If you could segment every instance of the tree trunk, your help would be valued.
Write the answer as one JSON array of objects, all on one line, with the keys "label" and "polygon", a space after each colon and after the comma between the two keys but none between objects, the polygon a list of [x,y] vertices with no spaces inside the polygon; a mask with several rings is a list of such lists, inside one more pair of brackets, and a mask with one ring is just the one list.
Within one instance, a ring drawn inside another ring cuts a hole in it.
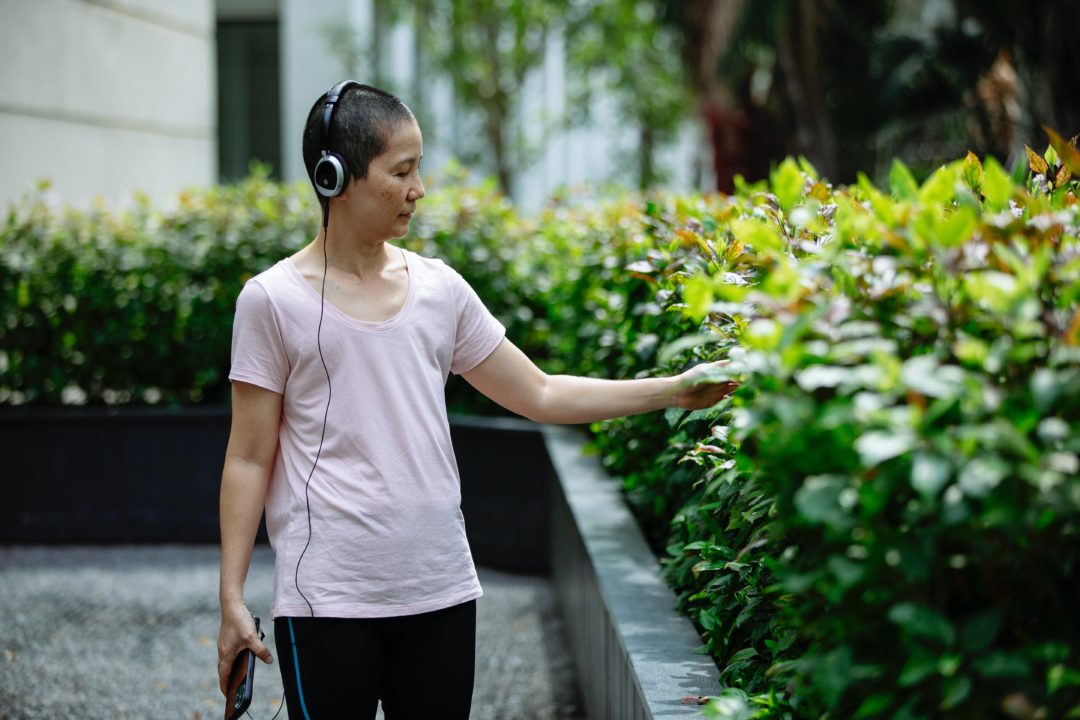
[{"label": "tree trunk", "polygon": [[796,150],[807,157],[823,175],[831,177],[836,168],[836,151],[825,102],[825,89],[818,70],[821,61],[816,40],[820,25],[819,14],[821,0],[798,0],[794,12],[788,15],[781,41],[777,45],[777,59],[783,74],[784,86],[795,121]]},{"label": "tree trunk", "polygon": [[501,191],[508,197],[512,196],[512,173],[506,151],[505,134],[506,117],[499,107],[500,103],[489,104],[485,109],[485,129],[493,154],[496,177]]},{"label": "tree trunk", "polygon": [[749,129],[730,84],[721,77],[718,69],[743,10],[746,0],[687,0],[680,4],[684,62],[699,101],[699,111],[706,126],[711,146],[711,168],[715,176],[718,190],[730,192],[734,189],[734,175],[746,173],[748,140],[746,136]]},{"label": "tree trunk", "polygon": [[639,146],[638,150],[639,168],[639,174],[638,183],[639,189],[644,190],[651,186],[656,179],[655,172],[655,136],[652,128],[646,123],[642,123],[639,128]]}]

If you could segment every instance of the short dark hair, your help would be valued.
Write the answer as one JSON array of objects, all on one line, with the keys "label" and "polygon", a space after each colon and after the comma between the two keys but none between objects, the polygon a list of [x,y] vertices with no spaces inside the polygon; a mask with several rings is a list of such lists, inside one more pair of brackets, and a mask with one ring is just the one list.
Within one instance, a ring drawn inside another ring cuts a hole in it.
[{"label": "short dark hair", "polygon": [[358,84],[349,86],[341,95],[334,110],[327,137],[322,138],[322,147],[319,138],[323,114],[328,93],[323,93],[310,110],[303,133],[302,150],[306,171],[314,189],[314,170],[324,148],[342,155],[347,165],[351,177],[366,177],[371,160],[384,151],[392,133],[401,122],[415,119],[409,108],[397,96],[368,85]]}]

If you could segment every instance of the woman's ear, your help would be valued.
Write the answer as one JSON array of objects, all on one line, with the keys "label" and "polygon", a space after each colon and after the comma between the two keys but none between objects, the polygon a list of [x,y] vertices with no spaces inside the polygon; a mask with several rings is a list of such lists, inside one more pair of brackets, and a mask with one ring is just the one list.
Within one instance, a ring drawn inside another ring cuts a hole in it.
[{"label": "woman's ear", "polygon": [[347,201],[354,186],[357,181],[356,177],[350,177],[346,182],[340,194],[331,200],[336,200]]}]

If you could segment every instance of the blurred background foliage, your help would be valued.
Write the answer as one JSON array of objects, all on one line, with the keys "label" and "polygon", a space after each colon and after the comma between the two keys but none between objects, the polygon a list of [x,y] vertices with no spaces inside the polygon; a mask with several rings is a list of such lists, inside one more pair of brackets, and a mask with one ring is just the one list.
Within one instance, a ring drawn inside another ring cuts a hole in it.
[{"label": "blurred background foliage", "polygon": [[[763,178],[771,161],[788,154],[806,155],[823,174],[837,181],[850,181],[859,170],[883,180],[893,157],[906,161],[918,178],[969,149],[1013,165],[1022,155],[1022,144],[1040,144],[1044,123],[1072,134],[1080,130],[1080,94],[1075,92],[1075,79],[1080,73],[1080,6],[1068,0],[870,0],[853,4],[830,0],[761,0],[735,3],[742,8],[736,16],[729,11],[716,22],[733,24],[728,45],[714,56],[716,73],[698,72],[708,82],[727,82],[746,121],[750,177]],[[722,3],[670,2],[669,17],[683,28],[698,21],[690,9],[697,5],[711,6],[705,17]]]},{"label": "blurred background foliage", "polygon": [[[760,180],[784,157],[802,155],[833,181],[848,182],[860,171],[883,182],[894,157],[903,160],[918,179],[968,150],[995,157],[1010,169],[1022,160],[1022,146],[1042,143],[1041,126],[1049,125],[1068,135],[1080,132],[1080,95],[1074,88],[1080,73],[1080,5],[1068,0],[879,0],[488,0],[376,0],[377,13],[415,25],[432,70],[451,80],[457,99],[479,117],[479,145],[466,159],[482,163],[508,192],[515,169],[527,168],[536,150],[514,132],[527,75],[541,66],[548,42],[563,43],[569,89],[566,113],[547,119],[554,125],[580,123],[588,118],[598,90],[610,94],[622,119],[636,129],[637,143],[627,149],[623,186],[642,188],[662,185],[665,175],[656,151],[672,140],[688,118],[702,122],[707,139],[702,151],[721,191],[733,191],[735,175]],[[379,34],[351,38],[338,27],[332,31],[332,45],[350,67],[378,52]],[[376,71],[377,82],[393,83]]]}]

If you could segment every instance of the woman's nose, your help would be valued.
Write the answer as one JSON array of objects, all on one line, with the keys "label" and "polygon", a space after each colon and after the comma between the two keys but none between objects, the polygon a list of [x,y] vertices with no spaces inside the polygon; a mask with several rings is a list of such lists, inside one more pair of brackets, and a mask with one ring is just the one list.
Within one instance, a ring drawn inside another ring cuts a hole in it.
[{"label": "woman's nose", "polygon": [[422,181],[418,177],[416,185],[409,191],[408,198],[412,201],[419,200],[425,196],[425,190]]}]

